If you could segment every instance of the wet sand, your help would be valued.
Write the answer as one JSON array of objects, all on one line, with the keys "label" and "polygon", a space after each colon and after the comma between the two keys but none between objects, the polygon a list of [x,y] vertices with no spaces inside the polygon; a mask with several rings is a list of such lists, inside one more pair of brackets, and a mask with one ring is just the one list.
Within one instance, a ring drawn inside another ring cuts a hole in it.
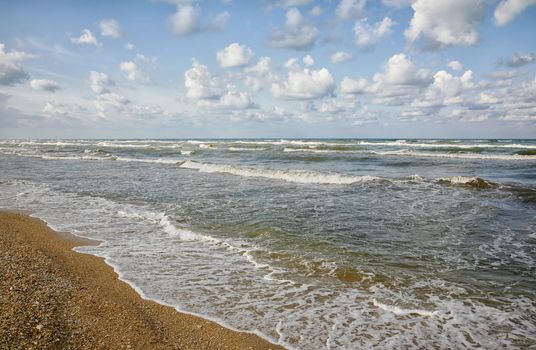
[{"label": "wet sand", "polygon": [[129,285],[119,280],[116,273],[101,258],[72,251],[73,247],[92,243],[72,235],[54,232],[42,221],[20,213],[0,211],[0,349],[283,349],[253,334],[232,331],[213,322],[194,316],[181,313],[170,307],[142,299]]}]

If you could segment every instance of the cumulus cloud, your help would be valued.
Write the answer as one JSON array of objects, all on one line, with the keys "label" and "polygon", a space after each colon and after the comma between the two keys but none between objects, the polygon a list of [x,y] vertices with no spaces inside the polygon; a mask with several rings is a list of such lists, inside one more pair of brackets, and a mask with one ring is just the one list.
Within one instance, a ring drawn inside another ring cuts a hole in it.
[{"label": "cumulus cloud", "polygon": [[71,42],[74,44],[81,45],[93,45],[97,47],[103,46],[102,45],[93,34],[89,29],[83,29],[82,33],[80,37],[71,38]]},{"label": "cumulus cloud", "polygon": [[310,70],[306,68],[302,70],[289,71],[288,76],[286,81],[273,83],[271,87],[272,95],[277,98],[304,100],[318,98],[331,94],[335,87],[335,82],[330,72],[325,68],[318,70]]},{"label": "cumulus cloud", "polygon": [[411,43],[421,39],[425,40],[426,44],[433,48],[455,45],[462,45],[466,46],[473,45],[478,41],[479,37],[476,27],[483,17],[485,0],[454,0],[448,1],[416,0],[412,6],[414,13],[409,27],[405,32],[405,36]]},{"label": "cumulus cloud", "polygon": [[536,0],[502,0],[496,8],[494,13],[495,21],[498,26],[503,26],[507,24],[512,21],[515,17],[525,10],[528,6],[536,5]]},{"label": "cumulus cloud", "polygon": [[122,32],[120,28],[119,24],[117,21],[113,19],[108,19],[110,20],[102,20],[99,24],[101,31],[101,35],[105,37],[118,38],[122,37]]},{"label": "cumulus cloud", "polygon": [[457,71],[461,71],[463,69],[463,65],[458,61],[457,60],[453,60],[448,63],[447,66],[453,70]]},{"label": "cumulus cloud", "polygon": [[60,89],[60,85],[55,81],[51,80],[39,79],[34,79],[33,81],[32,79],[30,83],[31,87],[35,90],[39,90],[51,92],[54,92]]},{"label": "cumulus cloud", "polygon": [[240,92],[236,91],[236,87],[232,86],[227,86],[227,92],[222,95],[217,99],[199,100],[197,105],[200,107],[214,109],[221,109],[238,110],[258,108],[258,105],[257,105],[251,101],[249,94],[244,92]]},{"label": "cumulus cloud", "polygon": [[297,8],[292,8],[287,11],[284,29],[278,29],[272,32],[270,39],[270,44],[275,47],[299,50],[308,50],[313,46],[318,36],[318,29],[304,20],[300,12]]},{"label": "cumulus cloud", "polygon": [[341,0],[336,9],[336,14],[339,19],[344,20],[349,20],[362,17],[364,12],[364,8],[366,4],[366,0]]},{"label": "cumulus cloud", "polygon": [[131,61],[125,61],[120,63],[120,70],[124,72],[125,73],[128,80],[143,83],[148,83],[150,80],[148,76],[142,71],[140,69],[137,65],[137,64]]},{"label": "cumulus cloud", "polygon": [[92,91],[97,94],[105,94],[110,92],[109,87],[115,85],[115,82],[106,74],[101,72],[91,71],[89,76],[90,86]]},{"label": "cumulus cloud", "polygon": [[520,67],[534,62],[536,56],[532,53],[514,53],[510,58],[504,61],[504,64],[509,67]]},{"label": "cumulus cloud", "polygon": [[221,68],[231,68],[243,66],[248,65],[251,61],[254,54],[252,50],[245,45],[241,45],[237,43],[233,43],[217,52],[217,60]]},{"label": "cumulus cloud", "polygon": [[212,75],[207,66],[203,65],[194,59],[192,63],[192,68],[186,71],[184,75],[186,92],[186,97],[195,103],[199,107],[209,109],[215,109],[238,110],[255,108],[259,108],[251,99],[248,93],[238,91],[234,85],[230,84],[225,85],[224,81],[219,77]]},{"label": "cumulus cloud", "polygon": [[130,51],[134,49],[134,45],[131,43],[128,43],[124,44],[124,47],[125,49]]},{"label": "cumulus cloud", "polygon": [[2,43],[0,43],[0,85],[12,86],[23,82],[29,79],[29,74],[24,70],[20,64],[21,61],[37,57],[35,55],[19,51],[14,50],[7,52],[5,50],[5,45]]},{"label": "cumulus cloud", "polygon": [[334,64],[336,64],[348,61],[352,59],[353,57],[351,54],[343,51],[339,51],[331,55],[331,62]]},{"label": "cumulus cloud", "polygon": [[254,91],[260,91],[263,87],[270,83],[274,78],[272,71],[272,62],[271,58],[267,57],[261,57],[256,64],[243,68],[243,72],[246,75],[242,78],[247,87]]},{"label": "cumulus cloud", "polygon": [[404,54],[402,53],[391,56],[384,68],[383,72],[375,74],[374,79],[375,81],[395,85],[420,85],[427,84],[430,80],[430,72],[426,69],[417,69],[411,60]]},{"label": "cumulus cloud", "polygon": [[63,117],[68,115],[69,114],[67,110],[67,105],[61,103],[56,100],[51,100],[53,101],[46,101],[44,107],[43,105],[42,113],[46,116],[61,116]]},{"label": "cumulus cloud", "polygon": [[341,82],[340,88],[340,92],[343,94],[362,94],[367,92],[368,84],[367,80],[363,78],[353,79],[346,77],[344,77]]},{"label": "cumulus cloud", "polygon": [[341,92],[344,94],[353,94],[366,93],[374,96],[372,103],[381,105],[396,106],[408,104],[433,81],[431,72],[427,69],[416,67],[412,61],[403,53],[393,55],[383,66],[382,70],[374,75],[371,83],[368,84],[364,79],[360,79],[354,80],[349,78],[343,79],[344,83],[341,83]]},{"label": "cumulus cloud", "polygon": [[385,17],[380,21],[371,26],[368,23],[366,18],[362,20],[357,21],[353,29],[355,36],[355,40],[358,47],[363,48],[369,48],[376,44],[378,40],[392,32],[391,27],[395,24],[389,17]]},{"label": "cumulus cloud", "polygon": [[420,107],[430,107],[452,105],[461,103],[463,100],[461,95],[464,90],[471,89],[474,85],[472,81],[473,75],[472,71],[468,70],[460,77],[455,76],[443,70],[440,70],[434,75],[432,84],[428,87],[423,96],[417,99],[412,105]]},{"label": "cumulus cloud", "polygon": [[200,6],[196,2],[198,1],[173,1],[177,5],[177,9],[175,13],[168,17],[168,23],[171,30],[177,36],[181,37],[205,31],[219,31],[224,29],[230,17],[229,12],[225,11],[219,13],[215,16],[210,18],[206,22],[202,23],[202,11]]},{"label": "cumulus cloud", "polygon": [[313,58],[309,53],[308,55],[304,56],[302,60],[302,61],[306,67],[308,67],[314,65],[314,61],[315,62]]},{"label": "cumulus cloud", "polygon": [[223,89],[223,83],[220,78],[212,76],[207,66],[200,63],[194,59],[191,68],[185,72],[184,76],[186,92],[187,97],[194,100],[205,99],[215,99],[222,95]]},{"label": "cumulus cloud", "polygon": [[200,16],[201,12],[199,6],[194,6],[190,4],[186,4],[184,5],[179,5],[176,12],[169,17],[169,22],[172,30],[175,35],[180,36],[185,36],[193,33],[198,31],[200,27]]}]

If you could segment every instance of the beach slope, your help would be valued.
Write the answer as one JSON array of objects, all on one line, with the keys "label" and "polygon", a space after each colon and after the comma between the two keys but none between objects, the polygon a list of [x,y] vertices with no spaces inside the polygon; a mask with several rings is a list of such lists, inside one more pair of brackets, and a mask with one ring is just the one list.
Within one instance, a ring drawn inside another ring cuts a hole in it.
[{"label": "beach slope", "polygon": [[101,258],[72,251],[72,247],[89,243],[75,237],[54,232],[44,222],[19,213],[0,211],[0,349],[223,349],[283,349],[253,334],[236,332],[201,318],[177,312],[175,309],[142,299],[129,285],[119,280],[116,273]]}]

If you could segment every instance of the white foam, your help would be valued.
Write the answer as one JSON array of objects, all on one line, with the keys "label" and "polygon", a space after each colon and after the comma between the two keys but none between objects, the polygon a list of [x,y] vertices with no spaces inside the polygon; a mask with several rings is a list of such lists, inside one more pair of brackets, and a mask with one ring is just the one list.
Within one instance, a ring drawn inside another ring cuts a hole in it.
[{"label": "white foam", "polygon": [[389,305],[378,302],[374,297],[372,300],[374,306],[384,310],[395,314],[400,316],[411,315],[419,315],[427,317],[431,317],[437,315],[439,311],[430,311],[419,309],[407,309],[401,308],[397,306]]},{"label": "white foam", "polygon": [[462,154],[440,153],[414,152],[412,152],[405,150],[398,150],[400,151],[372,152],[379,155],[397,155],[417,157],[447,158],[471,159],[484,160],[505,160],[509,161],[526,160],[536,160],[536,155],[521,155],[513,154],[515,155],[487,154]]},{"label": "white foam", "polygon": [[375,146],[404,147],[417,148],[456,148],[460,149],[481,148],[498,148],[529,149],[536,149],[536,145],[518,144],[487,144],[479,143],[471,144],[449,143],[438,143],[436,139],[435,142],[425,143],[414,143],[408,142],[404,140],[398,140],[396,141],[379,142],[362,141],[358,141],[358,145]]},{"label": "white foam", "polygon": [[148,211],[143,212],[137,211],[131,211],[121,210],[116,213],[120,216],[142,220],[148,220],[159,224],[163,231],[172,237],[177,237],[182,240],[187,241],[205,241],[209,242],[220,243],[221,241],[217,239],[210,236],[197,233],[191,231],[183,228],[179,228],[173,224],[168,216],[164,213],[156,213]]},{"label": "white foam", "polygon": [[183,160],[177,159],[164,158],[152,159],[132,158],[128,157],[117,157],[117,161],[130,162],[131,162],[152,163],[174,165],[179,164],[184,161]]},{"label": "white foam", "polygon": [[227,149],[231,151],[263,151],[266,149],[262,148],[257,148],[239,147],[228,147]]},{"label": "white foam", "polygon": [[379,177],[364,175],[366,176],[354,176],[306,171],[290,170],[277,170],[241,167],[230,165],[201,163],[187,160],[179,167],[199,170],[200,172],[213,173],[218,172],[247,177],[265,178],[277,180],[282,180],[290,182],[308,184],[336,184],[336,185],[368,182],[380,180]]},{"label": "white foam", "polygon": [[438,180],[452,183],[453,184],[466,184],[474,182],[480,180],[476,177],[464,176],[451,176],[453,177],[442,178]]}]

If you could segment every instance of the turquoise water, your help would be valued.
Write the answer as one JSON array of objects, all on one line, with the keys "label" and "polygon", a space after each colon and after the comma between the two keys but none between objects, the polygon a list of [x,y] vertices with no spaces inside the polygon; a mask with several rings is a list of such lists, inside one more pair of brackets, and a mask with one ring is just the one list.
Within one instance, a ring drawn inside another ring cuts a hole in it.
[{"label": "turquoise water", "polygon": [[0,140],[0,207],[28,209],[53,227],[103,241],[100,246],[77,249],[103,257],[144,296],[217,321],[232,328],[255,332],[277,343],[296,349],[415,348],[528,348],[536,344],[536,140],[350,140]]}]

